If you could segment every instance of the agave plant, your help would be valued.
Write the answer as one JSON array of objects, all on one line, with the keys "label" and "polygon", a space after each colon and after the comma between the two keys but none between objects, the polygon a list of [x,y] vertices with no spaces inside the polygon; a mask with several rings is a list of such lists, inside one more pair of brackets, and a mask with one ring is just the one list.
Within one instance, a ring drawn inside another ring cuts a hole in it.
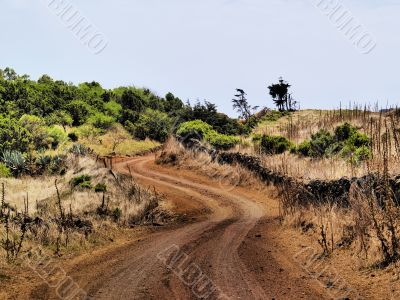
[{"label": "agave plant", "polygon": [[36,160],[36,164],[40,170],[45,170],[51,162],[52,159],[51,156],[42,154],[43,155],[39,155]]},{"label": "agave plant", "polygon": [[5,150],[2,155],[2,160],[5,165],[11,170],[14,175],[14,176],[18,176],[29,169],[25,158],[21,152],[17,151],[9,150]]},{"label": "agave plant", "polygon": [[84,156],[87,155],[88,151],[88,148],[81,144],[77,143],[75,145],[74,143],[70,150],[70,152],[76,155]]},{"label": "agave plant", "polygon": [[58,173],[62,170],[64,166],[66,161],[66,157],[63,155],[56,155],[51,159],[50,170],[53,173]]}]

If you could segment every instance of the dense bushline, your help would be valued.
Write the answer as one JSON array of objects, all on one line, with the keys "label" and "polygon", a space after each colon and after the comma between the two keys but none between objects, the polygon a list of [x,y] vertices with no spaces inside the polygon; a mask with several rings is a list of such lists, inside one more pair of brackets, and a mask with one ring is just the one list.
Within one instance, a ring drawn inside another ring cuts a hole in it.
[{"label": "dense bushline", "polygon": [[[221,134],[234,135],[246,133],[250,130],[236,120],[217,112],[216,106],[210,102],[198,103],[194,105],[185,104],[171,93],[162,98],[146,88],[139,88],[132,86],[106,89],[96,82],[86,82],[76,85],[59,80],[55,80],[47,75],[43,75],[37,80],[30,79],[28,75],[18,75],[13,69],[7,68],[0,71],[0,158],[2,173],[7,174],[12,173],[17,175],[21,172],[13,171],[16,163],[31,164],[37,160],[49,160],[38,155],[49,150],[58,150],[59,145],[67,141],[78,142],[80,137],[87,138],[100,135],[113,130],[121,124],[134,138],[141,140],[149,139],[164,143],[170,133],[178,128],[181,123],[194,120],[201,120],[210,124],[215,133],[209,137],[216,144],[220,144],[223,148],[227,141]],[[5,161],[5,151],[11,151],[13,162]],[[114,150],[120,139],[114,133],[115,141]]]}]

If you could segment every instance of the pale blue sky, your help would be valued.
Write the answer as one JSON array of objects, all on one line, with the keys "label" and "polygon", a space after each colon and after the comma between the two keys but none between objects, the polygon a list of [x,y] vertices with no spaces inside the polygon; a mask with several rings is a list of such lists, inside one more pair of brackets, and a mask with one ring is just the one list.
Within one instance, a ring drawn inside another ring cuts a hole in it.
[{"label": "pale blue sky", "polygon": [[45,72],[54,78],[75,82],[96,80],[108,88],[124,85],[147,86],[160,95],[170,91],[185,100],[207,99],[218,104],[220,110],[232,115],[231,99],[236,87],[247,91],[250,102],[255,105],[272,106],[266,86],[282,76],[292,84],[294,97],[301,102],[302,108],[330,108],[339,106],[339,102],[378,102],[382,105],[399,103],[400,91],[398,71],[400,67],[400,41],[398,28],[400,28],[400,1],[366,0],[345,0],[341,1],[375,39],[378,46],[368,55],[362,55],[314,4],[316,0],[102,0],[78,0],[70,1],[107,36],[109,44],[101,54],[94,55],[61,23],[59,19],[46,5],[50,0],[1,0],[0,23],[2,29],[0,53],[0,69],[10,65],[19,73],[26,73],[36,79]]}]

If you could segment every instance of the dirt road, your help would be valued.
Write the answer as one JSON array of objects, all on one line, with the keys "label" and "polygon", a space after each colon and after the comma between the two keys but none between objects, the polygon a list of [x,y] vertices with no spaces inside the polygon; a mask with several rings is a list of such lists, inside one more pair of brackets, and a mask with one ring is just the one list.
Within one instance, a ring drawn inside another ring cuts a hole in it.
[{"label": "dirt road", "polygon": [[[119,163],[114,167],[121,172],[127,172],[128,165],[136,180],[145,185],[154,186],[178,211],[185,212],[197,221],[162,229],[141,239],[91,257],[68,268],[69,275],[94,299],[197,299],[201,298],[218,299],[322,299],[311,282],[307,282],[297,266],[288,262],[288,254],[278,246],[274,232],[276,224],[266,204],[264,195],[248,189],[236,188],[232,190],[220,187],[218,183],[188,171],[177,172],[169,168],[155,165],[153,156],[146,156]],[[56,296],[49,294],[45,298],[52,299]]]}]

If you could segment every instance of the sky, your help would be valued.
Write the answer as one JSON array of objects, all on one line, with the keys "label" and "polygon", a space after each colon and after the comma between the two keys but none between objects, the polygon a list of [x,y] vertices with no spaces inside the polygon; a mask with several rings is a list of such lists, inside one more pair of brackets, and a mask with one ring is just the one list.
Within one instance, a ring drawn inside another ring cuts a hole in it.
[{"label": "sky", "polygon": [[107,89],[125,85],[145,86],[162,96],[170,91],[185,101],[207,100],[216,103],[220,111],[235,116],[231,102],[236,88],[244,89],[252,105],[273,107],[267,86],[278,81],[281,76],[291,84],[292,96],[300,102],[301,108],[338,108],[341,101],[345,107],[350,102],[374,104],[378,102],[382,107],[399,104],[400,92],[398,72],[400,68],[400,41],[398,29],[400,25],[400,0],[332,0],[357,22],[363,31],[376,46],[366,55],[337,27],[323,2],[328,0],[97,0],[63,0],[99,32],[98,39],[106,46],[98,53],[81,42],[55,8],[62,0],[0,0],[0,24],[2,28],[0,47],[0,68],[12,67],[20,74],[28,74],[35,80],[43,74],[69,82],[98,81]]}]

